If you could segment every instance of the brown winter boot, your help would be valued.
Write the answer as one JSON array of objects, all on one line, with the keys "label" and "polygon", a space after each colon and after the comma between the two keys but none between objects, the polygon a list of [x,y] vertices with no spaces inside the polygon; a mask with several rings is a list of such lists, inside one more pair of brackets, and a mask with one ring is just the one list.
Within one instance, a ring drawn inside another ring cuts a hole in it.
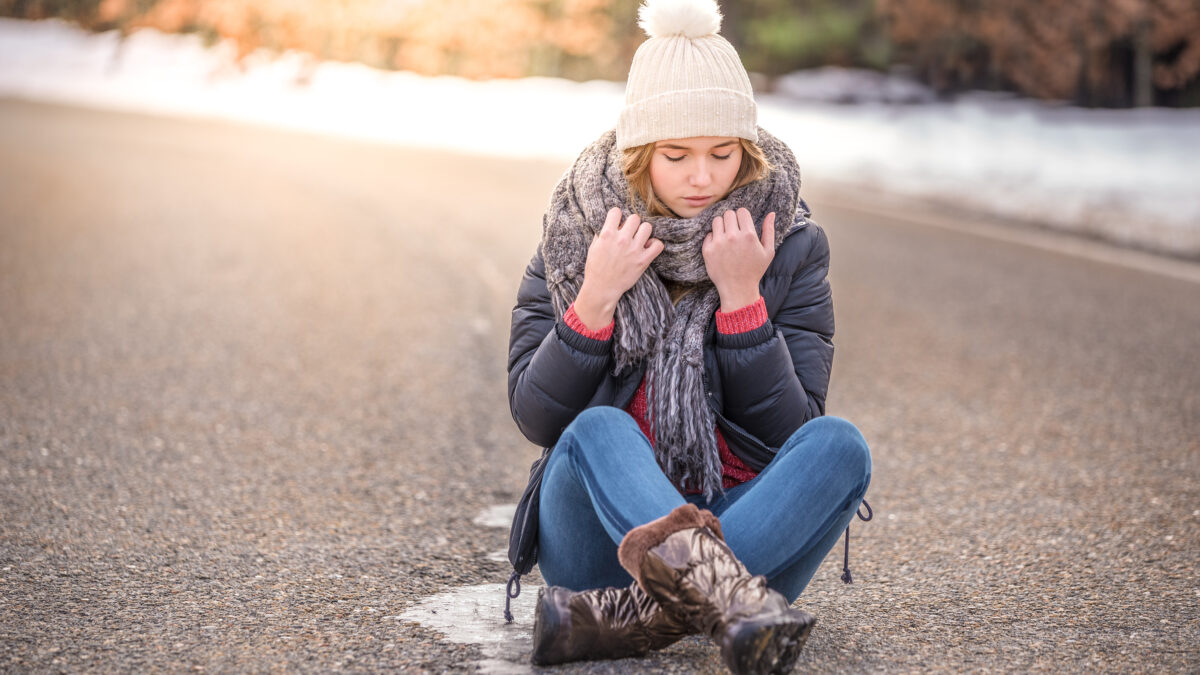
[{"label": "brown winter boot", "polygon": [[626,588],[604,588],[578,592],[555,586],[544,587],[539,593],[534,623],[532,664],[546,666],[582,660],[614,659],[644,655],[650,651],[663,648],[696,631],[690,628],[684,621],[665,611],[635,583]]},{"label": "brown winter boot", "polygon": [[811,615],[791,608],[783,596],[767,587],[765,576],[751,576],[725,544],[716,516],[687,503],[663,517],[629,531],[620,545],[618,555],[622,565],[645,591],[667,611],[681,617],[696,630],[705,633],[720,647],[724,662],[734,674],[786,673],[790,671],[816,621]]}]

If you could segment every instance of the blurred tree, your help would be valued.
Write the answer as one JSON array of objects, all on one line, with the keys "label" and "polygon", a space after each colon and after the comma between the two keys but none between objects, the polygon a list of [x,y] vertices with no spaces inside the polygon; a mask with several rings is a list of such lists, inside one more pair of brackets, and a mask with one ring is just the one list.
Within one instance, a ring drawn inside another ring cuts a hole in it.
[{"label": "blurred tree", "polygon": [[876,68],[886,67],[890,56],[890,49],[872,0],[742,0],[736,3],[728,0],[724,5],[728,14],[731,7],[735,7],[736,24],[725,28],[724,34],[740,46],[740,52],[748,69],[770,75],[780,74],[803,68],[826,65],[861,66]]},{"label": "blurred tree", "polygon": [[910,61],[924,79],[943,92],[973,88],[1009,88],[1034,97],[1073,101],[1085,105],[1126,106],[1170,99],[1171,92],[1184,89],[1200,75],[1200,0],[1077,0],[1066,3],[1046,3],[1028,0],[877,0],[879,14],[884,17],[900,58]]},{"label": "blurred tree", "polygon": [[11,16],[38,19],[57,17],[72,20],[86,19],[92,13],[100,0],[0,0],[0,16]]},{"label": "blurred tree", "polygon": [[[723,0],[724,35],[737,46],[748,69],[771,76],[813,66],[836,65],[886,69],[898,63],[911,65],[917,76],[944,93],[976,88],[1013,90],[1030,96],[1095,105],[1200,105],[1200,0],[1075,0],[1066,3],[1031,0]],[[93,29],[128,32],[144,27],[233,41],[239,60],[259,48],[306,51],[315,58],[360,61],[374,66],[477,78],[534,75],[623,79],[633,54],[645,37],[635,24],[639,0],[0,0],[0,15],[32,18],[63,17]]]},{"label": "blurred tree", "polygon": [[612,76],[627,49],[623,39],[615,39],[612,17],[632,15],[637,9],[617,0],[0,0],[0,15],[37,19],[55,16],[73,20],[91,29],[128,32],[148,26],[167,32],[198,32],[212,39],[222,38],[234,41],[239,59],[262,47],[280,50],[297,49],[322,58],[362,61],[377,66],[409,69],[428,74],[456,74],[471,77],[513,77],[532,74],[572,76],[578,78]]}]

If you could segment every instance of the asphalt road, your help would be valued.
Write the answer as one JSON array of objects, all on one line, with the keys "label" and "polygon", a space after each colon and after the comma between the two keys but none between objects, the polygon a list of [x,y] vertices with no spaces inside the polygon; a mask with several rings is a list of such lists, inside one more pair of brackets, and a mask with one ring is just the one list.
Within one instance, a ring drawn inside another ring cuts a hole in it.
[{"label": "asphalt road", "polygon": [[[508,318],[519,276],[539,237],[541,211],[563,166],[394,148],[240,126],[0,101],[0,670],[469,670],[485,656],[478,646],[458,644],[396,615],[439,590],[504,581],[507,567],[489,555],[504,547],[507,533],[471,522],[482,509],[516,500],[535,449],[517,433],[503,394]],[[1200,284],[911,222],[879,212],[813,206],[832,242],[838,349],[827,412],[857,422],[873,448],[875,521],[854,526],[852,587],[839,582],[840,556],[831,556],[799,603],[820,619],[799,668],[824,672],[961,670],[1200,671]],[[650,670],[721,672],[715,650],[694,639],[645,661],[568,667],[567,672]]]}]

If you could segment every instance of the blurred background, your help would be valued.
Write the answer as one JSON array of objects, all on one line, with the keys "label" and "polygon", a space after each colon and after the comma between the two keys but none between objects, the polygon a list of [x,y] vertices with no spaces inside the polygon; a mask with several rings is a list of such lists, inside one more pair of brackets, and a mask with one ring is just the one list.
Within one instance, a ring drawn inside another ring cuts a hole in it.
[{"label": "blurred background", "polygon": [[[1064,101],[1087,107],[1200,106],[1200,5],[1194,0],[1088,0],[1046,3],[1032,0],[731,0],[723,3],[723,35],[737,47],[748,69],[761,74],[767,92],[777,76],[807,68],[838,66],[909,74],[941,96],[977,89],[1012,92],[1043,100]],[[224,38],[233,41],[241,58],[260,48],[301,51],[320,59],[360,62],[375,67],[472,78],[561,77],[577,80],[623,79],[632,53],[644,38],[634,27],[638,0],[2,0],[0,15],[27,19],[64,18],[93,31],[117,30],[125,34],[141,28],[200,35],[208,44]]]}]

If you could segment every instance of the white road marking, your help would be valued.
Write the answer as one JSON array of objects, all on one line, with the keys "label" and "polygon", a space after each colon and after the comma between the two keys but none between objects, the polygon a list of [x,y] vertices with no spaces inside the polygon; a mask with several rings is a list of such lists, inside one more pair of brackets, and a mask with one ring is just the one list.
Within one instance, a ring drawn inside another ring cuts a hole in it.
[{"label": "white road marking", "polygon": [[402,620],[411,621],[443,634],[447,640],[457,643],[479,645],[487,659],[474,664],[484,673],[527,673],[532,671],[528,664],[537,588],[527,588],[510,605],[515,620],[510,624],[504,620],[505,584],[485,584],[450,589],[425,599],[397,616]]},{"label": "white road marking", "polygon": [[476,525],[483,527],[497,528],[506,529],[510,527],[516,510],[517,504],[503,504],[493,506],[483,510],[478,514],[472,522]]}]

